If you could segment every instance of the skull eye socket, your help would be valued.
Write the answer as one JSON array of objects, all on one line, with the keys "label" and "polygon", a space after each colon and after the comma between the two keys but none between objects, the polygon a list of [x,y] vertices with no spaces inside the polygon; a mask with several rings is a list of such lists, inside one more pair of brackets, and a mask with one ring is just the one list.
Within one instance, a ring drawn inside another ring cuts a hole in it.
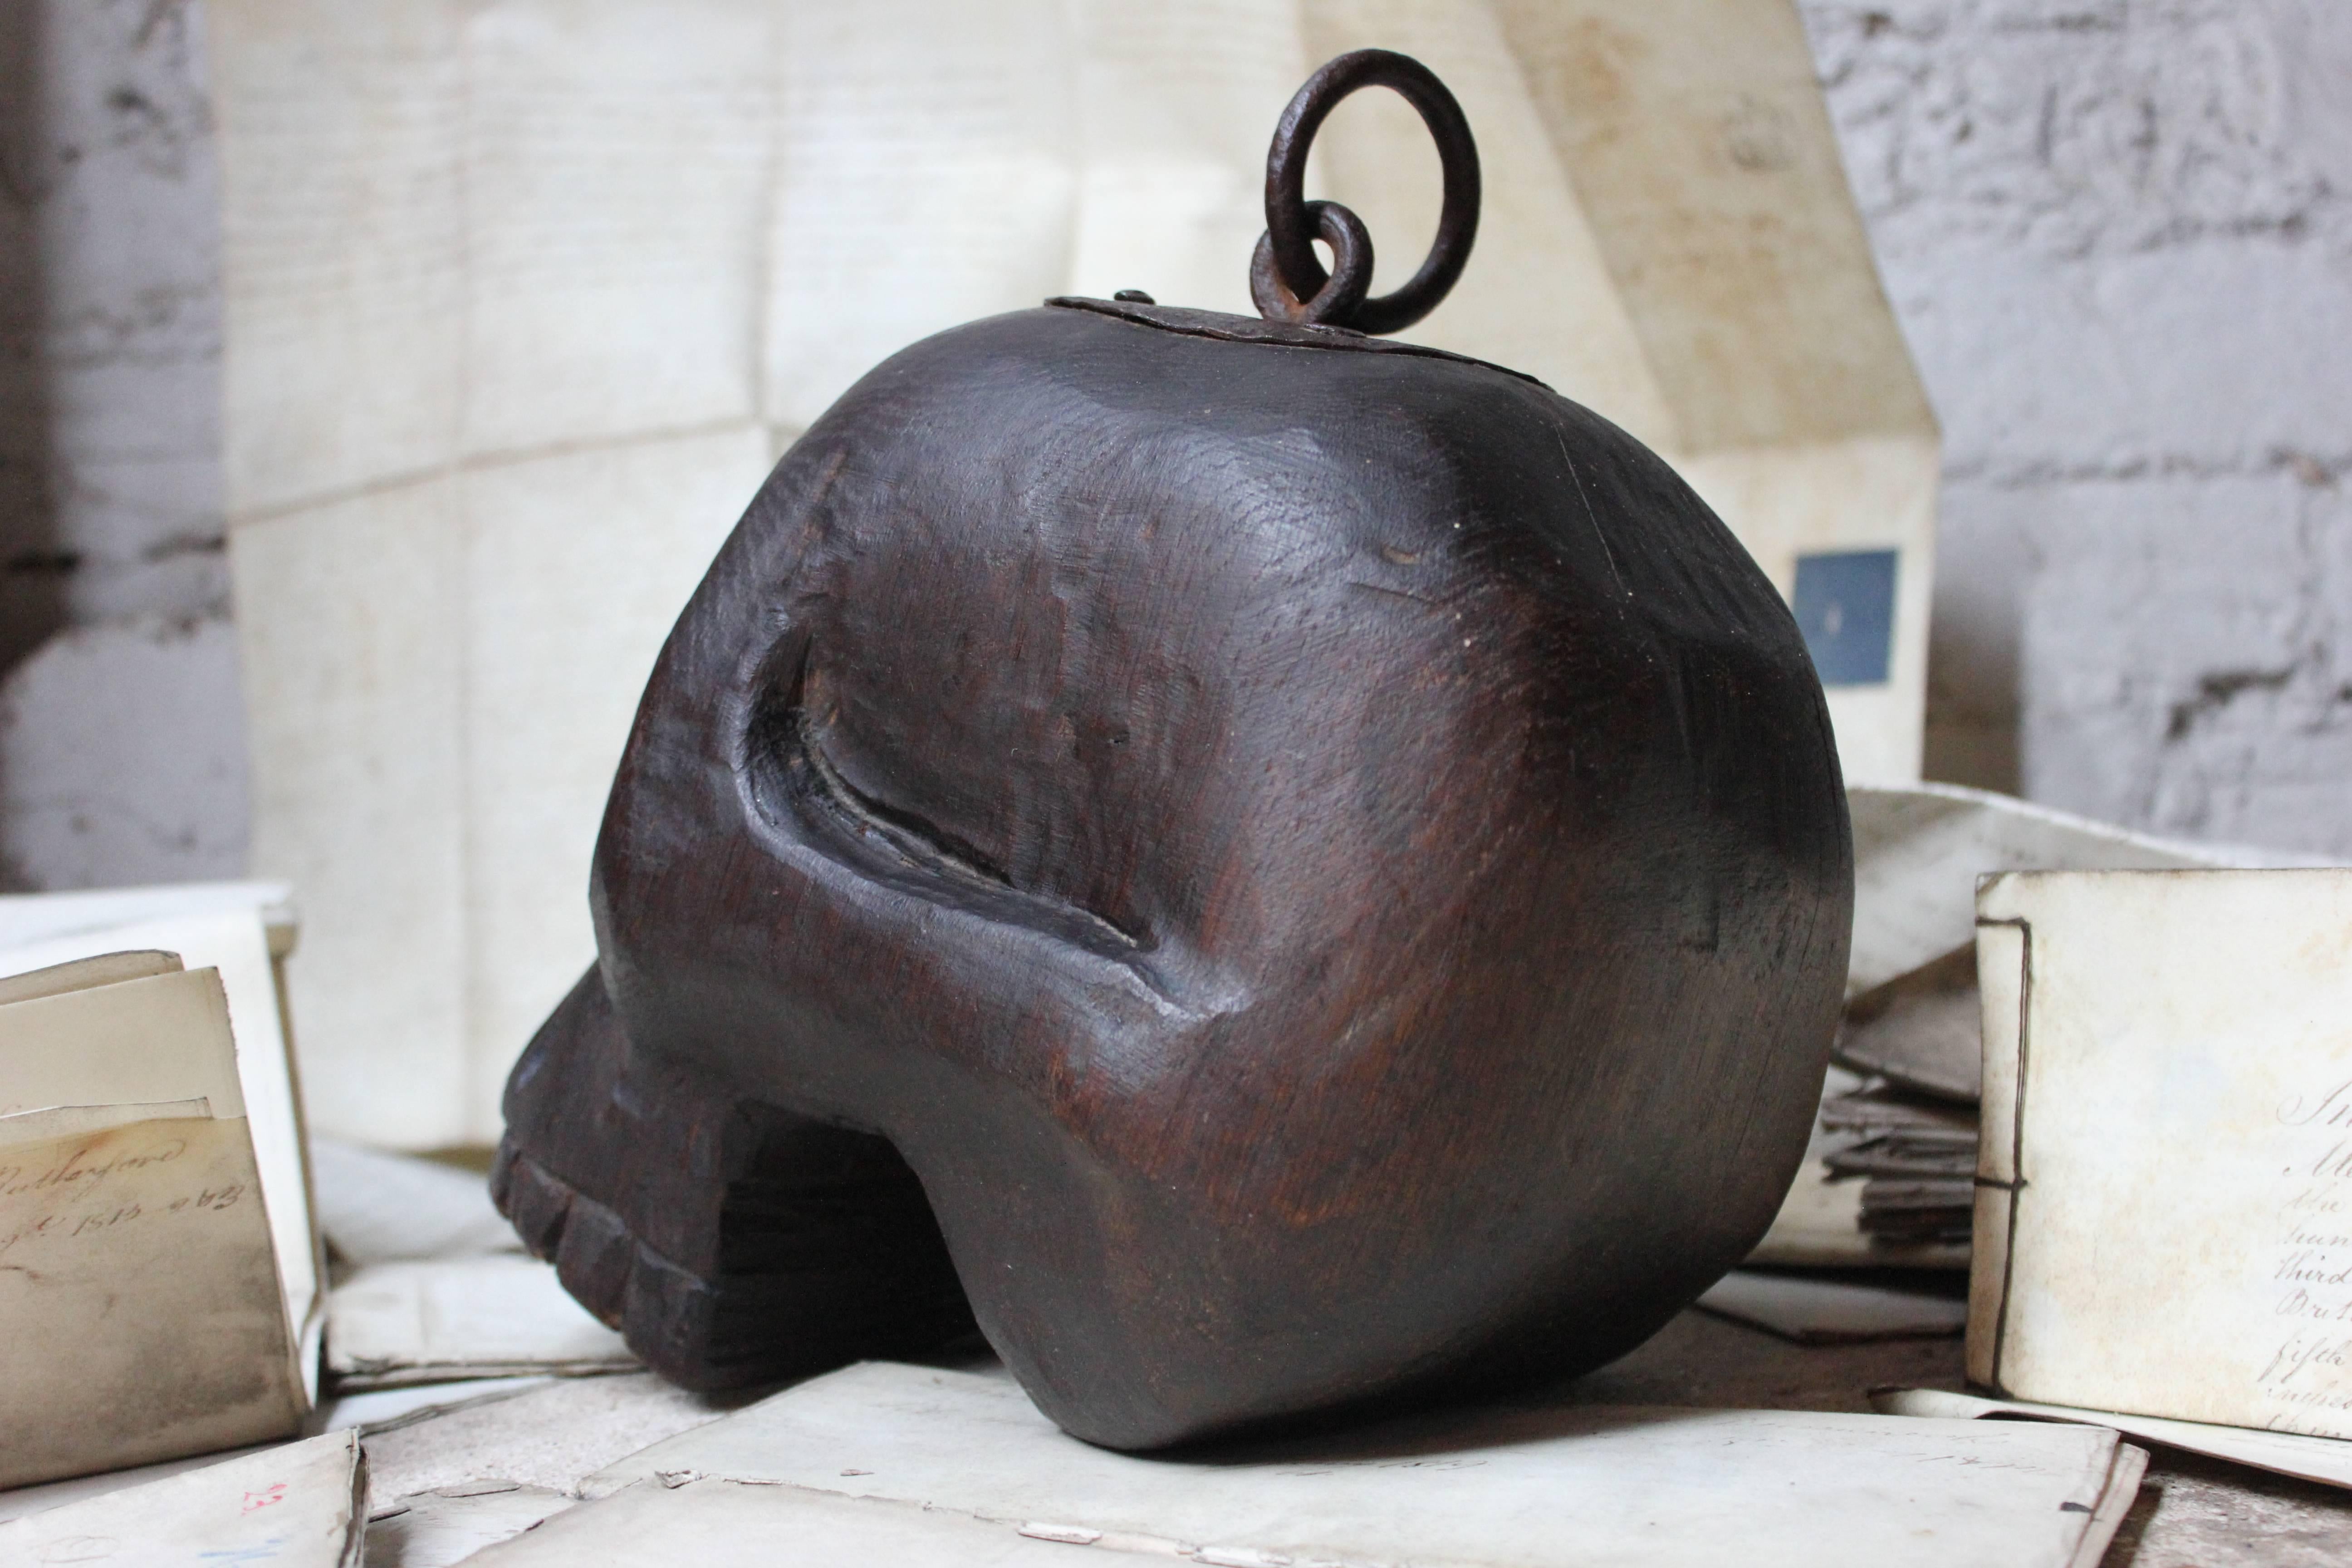
[{"label": "skull eye socket", "polygon": [[817,711],[826,706],[814,638],[802,640],[784,679],[760,681],[742,735],[740,771],[752,820],[795,849],[813,850],[862,878],[915,898],[1033,931],[1115,961],[1129,961],[1156,946],[1148,935],[1132,934],[1084,907],[1020,888],[981,851],[921,816],[852,784],[826,752]]}]

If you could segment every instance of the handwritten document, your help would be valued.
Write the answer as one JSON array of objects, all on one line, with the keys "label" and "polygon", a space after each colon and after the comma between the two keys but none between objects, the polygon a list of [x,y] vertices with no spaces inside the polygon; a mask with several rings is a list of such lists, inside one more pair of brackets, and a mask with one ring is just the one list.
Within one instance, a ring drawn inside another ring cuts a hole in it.
[{"label": "handwritten document", "polygon": [[[2352,1439],[2352,870],[2011,873],[1987,879],[1979,895],[1979,927],[2024,933],[1979,946],[2024,971],[1999,991],[2022,1016],[2003,1033],[1987,1012],[1988,1051],[2015,1051],[2013,1127],[1986,1129],[2017,1161],[2003,1278],[1972,1292],[1971,1367],[1997,1350],[1999,1387],[2021,1400]],[[1979,1255],[1998,1268],[2005,1249],[1980,1233]]]},{"label": "handwritten document", "polygon": [[2272,1239],[2271,1310],[2278,1337],[2255,1381],[2266,1400],[2280,1406],[2263,1423],[2272,1429],[2342,1436],[2352,1430],[2345,1416],[2352,1410],[2352,1074],[2320,1094],[2289,1093],[2277,1109],[2282,1155]]},{"label": "handwritten document", "polygon": [[[0,1487],[285,1436],[300,1420],[292,1348],[249,1140],[242,1119],[180,1115],[135,1120],[94,1131],[0,1144]],[[39,1116],[0,1119],[0,1138],[15,1124],[57,1120]]]},{"label": "handwritten document", "polygon": [[0,990],[0,1488],[115,1468],[291,1435],[308,1403],[243,1091],[223,978],[215,967],[186,970],[176,953],[141,950],[85,957],[10,978]]}]

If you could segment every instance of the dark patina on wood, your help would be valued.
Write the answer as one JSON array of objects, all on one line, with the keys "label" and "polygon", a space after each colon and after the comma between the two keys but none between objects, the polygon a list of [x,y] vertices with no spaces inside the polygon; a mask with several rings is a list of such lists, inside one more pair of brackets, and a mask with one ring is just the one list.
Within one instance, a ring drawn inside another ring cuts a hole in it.
[{"label": "dark patina on wood", "polygon": [[[652,677],[612,791],[591,889],[601,956],[515,1068],[495,1191],[533,1249],[666,1376],[709,1388],[933,1346],[977,1323],[1046,1414],[1082,1438],[1137,1449],[1368,1403],[1504,1388],[1588,1369],[1636,1345],[1746,1253],[1768,1225],[1805,1147],[1845,976],[1852,888],[1845,805],[1824,701],[1790,612],[1738,542],[1662,460],[1601,417],[1510,371],[1327,325],[1074,299],[955,329],[906,349],[865,377],[784,456],[687,607]],[[1284,275],[1292,304],[1340,285]]]}]

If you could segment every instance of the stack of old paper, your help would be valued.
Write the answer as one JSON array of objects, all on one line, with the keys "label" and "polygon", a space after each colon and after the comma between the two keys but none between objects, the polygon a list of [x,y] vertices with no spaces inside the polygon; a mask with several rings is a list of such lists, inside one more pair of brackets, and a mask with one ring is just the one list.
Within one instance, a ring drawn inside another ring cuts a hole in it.
[{"label": "stack of old paper", "polygon": [[2294,865],[2296,857],[2159,839],[1993,794],[1939,784],[1904,788],[1853,787],[1849,793],[1856,865],[1855,916],[1845,1016],[1811,1144],[1779,1217],[1749,1261],[1771,1266],[1968,1268],[1974,1200],[1979,1068],[1974,897],[1979,875],[2020,868],[2193,868]]},{"label": "stack of old paper", "polygon": [[[478,1173],[305,1136],[281,973],[297,934],[288,889],[274,883],[224,883],[0,898],[0,1487],[130,1466],[290,1435],[317,1399],[322,1367],[341,1392],[526,1373],[607,1372],[636,1365],[618,1335],[578,1307],[546,1265],[521,1256]],[[321,1232],[336,1245],[336,1288],[330,1293]]]},{"label": "stack of old paper", "polygon": [[1857,1229],[1875,1246],[1967,1244],[1972,1221],[1980,1058],[1973,954],[1965,950],[1954,958],[1937,961],[1851,1001],[1833,1058],[1838,1064],[1864,1079],[1859,1086],[1825,1092],[1818,1124],[1823,1139],[1819,1156],[1832,1179],[1860,1182]]},{"label": "stack of old paper", "polygon": [[365,1464],[356,1433],[341,1432],[297,1442],[0,1523],[0,1568],[67,1563],[144,1568],[270,1563],[288,1568],[357,1568],[364,1527]]},{"label": "stack of old paper", "polygon": [[980,1372],[871,1363],[814,1380],[725,1417],[671,1391],[618,1421],[590,1407],[598,1384],[553,1384],[371,1433],[364,1471],[348,1436],[301,1442],[0,1524],[0,1568],[32,1563],[383,1564],[666,1568],[674,1563],[1068,1564],[1072,1549],[1246,1568],[1346,1563],[1357,1568],[1568,1568],[1604,1562],[1713,1565],[1729,1543],[1759,1568],[1939,1568],[1982,1563],[2092,1568],[2107,1545],[2141,1476],[2145,1453],[2096,1428],[1872,1415],[1564,1404],[1468,1407],[1332,1431],[1144,1458],[1092,1448],[1055,1431],[999,1368]]},{"label": "stack of old paper", "polygon": [[638,1365],[617,1331],[594,1319],[564,1290],[552,1266],[524,1255],[512,1227],[496,1212],[479,1173],[321,1138],[313,1145],[321,1227],[334,1256],[335,1280],[327,1300],[326,1369],[342,1393],[527,1373],[579,1374],[626,1370]]},{"label": "stack of old paper", "polygon": [[0,1486],[120,1467],[289,1436],[315,1399],[320,1267],[275,962],[291,948],[292,924],[279,888],[219,885],[124,893],[0,899]]},{"label": "stack of old paper", "polygon": [[1463,1410],[1178,1458],[1129,1457],[1091,1447],[1058,1433],[1007,1378],[871,1363],[829,1375],[649,1448],[583,1479],[585,1504],[472,1560],[488,1568],[694,1561],[710,1568],[778,1561],[777,1542],[792,1541],[795,1561],[935,1564],[1071,1563],[1068,1548],[1256,1568],[1292,1563],[1528,1565],[1613,1563],[1714,1565],[1730,1550],[1753,1565],[2095,1564],[2135,1492],[2146,1457],[2105,1430],[1850,1415],[1591,1405]]},{"label": "stack of old paper", "polygon": [[2302,1479],[2352,1489],[2352,870],[2010,873],[1988,879],[1978,894],[1986,1139],[1980,1151],[1968,1335],[1969,1375],[1999,1399],[1914,1388],[1874,1394],[1879,1409],[1930,1416],[1981,1415],[2087,1423]]}]

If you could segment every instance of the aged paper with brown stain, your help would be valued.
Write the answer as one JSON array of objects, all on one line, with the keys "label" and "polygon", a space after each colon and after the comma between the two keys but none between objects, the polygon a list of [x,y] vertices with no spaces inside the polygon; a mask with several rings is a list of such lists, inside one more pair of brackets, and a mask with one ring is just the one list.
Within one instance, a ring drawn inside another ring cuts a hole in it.
[{"label": "aged paper with brown stain", "polygon": [[[132,978],[142,963],[164,962],[161,973],[186,968],[217,970],[235,1047],[233,1065],[244,1110],[215,1097],[215,1113],[246,1115],[263,1184],[289,1319],[316,1336],[324,1277],[309,1192],[299,1083],[290,1052],[290,1021],[281,1004],[281,963],[297,935],[284,889],[268,885],[211,884],[159,889],[0,897],[0,1004],[26,990],[80,989],[107,978]],[[136,1080],[127,1090],[98,1098],[125,1100],[175,1099],[195,1090],[159,1088],[141,1077],[157,1064],[132,1034],[129,1064]],[[0,1065],[0,1115],[18,1107],[6,1101],[10,1071]]]},{"label": "aged paper with brown stain", "polygon": [[114,1468],[291,1435],[308,1406],[239,1087],[220,977],[210,969],[103,983],[0,1005],[0,1488]]},{"label": "aged paper with brown stain", "polygon": [[299,1384],[244,1120],[197,1115],[140,1120],[96,1131],[0,1147],[0,1488],[289,1436],[302,1417]]},{"label": "aged paper with brown stain", "polygon": [[1986,878],[1978,898],[1986,1076],[1969,1344],[1970,1376],[2020,1400],[2352,1439],[2352,870],[2018,872]]}]

